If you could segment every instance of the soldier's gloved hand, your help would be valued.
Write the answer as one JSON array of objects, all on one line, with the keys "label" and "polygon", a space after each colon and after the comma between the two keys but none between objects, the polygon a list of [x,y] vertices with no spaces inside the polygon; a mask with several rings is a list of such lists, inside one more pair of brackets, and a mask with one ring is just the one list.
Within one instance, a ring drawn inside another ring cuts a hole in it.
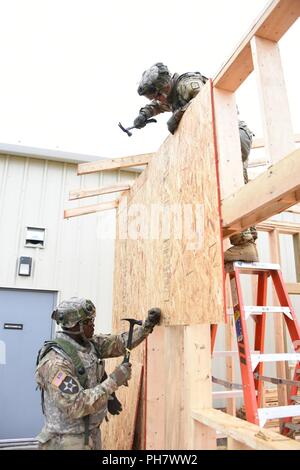
[{"label": "soldier's gloved hand", "polygon": [[173,114],[170,119],[167,121],[167,125],[168,129],[171,134],[174,134],[179,124],[179,122],[175,117]]},{"label": "soldier's gloved hand", "polygon": [[134,121],[134,126],[139,129],[140,129],[146,126],[147,118],[143,113],[140,113],[136,119]]},{"label": "soldier's gloved hand", "polygon": [[110,374],[110,378],[115,381],[118,386],[124,385],[131,377],[131,363],[122,363],[122,364],[116,367],[114,371]]},{"label": "soldier's gloved hand", "polygon": [[151,328],[153,331],[154,326],[158,324],[159,324],[161,317],[161,309],[159,308],[152,308],[148,311],[148,315],[144,323],[144,326],[147,328]]},{"label": "soldier's gloved hand", "polygon": [[109,413],[113,415],[119,415],[122,410],[122,405],[121,403],[116,396],[116,395],[114,392],[109,396],[108,401],[108,405],[107,405]]}]

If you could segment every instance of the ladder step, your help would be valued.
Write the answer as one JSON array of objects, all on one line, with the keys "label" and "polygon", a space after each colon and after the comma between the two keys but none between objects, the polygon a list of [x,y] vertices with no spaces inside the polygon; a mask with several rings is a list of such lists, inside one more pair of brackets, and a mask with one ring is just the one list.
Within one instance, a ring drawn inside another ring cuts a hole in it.
[{"label": "ladder step", "polygon": [[300,404],[300,396],[296,395],[293,395],[289,398],[291,398],[291,400],[295,402]]},{"label": "ladder step", "polygon": [[235,389],[237,390],[213,391],[212,394],[213,399],[226,399],[243,397],[243,390],[241,390]]},{"label": "ladder step", "polygon": [[251,315],[255,314],[256,315],[260,315],[263,313],[283,313],[293,320],[290,309],[289,307],[275,306],[244,306],[244,308],[246,319]]},{"label": "ladder step", "polygon": [[261,263],[257,262],[251,263],[247,263],[239,261],[237,261],[233,263],[233,268],[237,268],[241,270],[245,270],[251,273],[251,272],[255,273],[259,271],[264,271],[277,270],[275,271],[281,270],[281,268],[279,264],[267,263]]},{"label": "ladder step", "polygon": [[260,362],[274,362],[295,361],[299,361],[300,359],[300,353],[275,353],[273,354],[251,354],[252,371],[253,369],[254,371],[259,363]]},{"label": "ladder step", "polygon": [[278,418],[296,417],[300,416],[300,405],[292,405],[288,406],[282,406],[263,408],[259,408],[258,411],[259,422],[261,427],[262,427],[266,424],[267,420]]},{"label": "ladder step", "polygon": [[284,426],[287,428],[296,432],[300,432],[300,424],[288,422],[289,423],[284,423]]}]

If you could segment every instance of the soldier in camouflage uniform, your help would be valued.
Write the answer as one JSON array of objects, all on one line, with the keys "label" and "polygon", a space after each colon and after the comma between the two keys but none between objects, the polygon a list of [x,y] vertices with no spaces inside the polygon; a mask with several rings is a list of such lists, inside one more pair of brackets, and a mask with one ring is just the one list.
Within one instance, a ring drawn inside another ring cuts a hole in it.
[{"label": "soldier in camouflage uniform", "polygon": [[[104,359],[124,355],[127,343],[128,333],[116,335],[93,335],[94,331],[95,306],[91,301],[83,298],[72,297],[71,299],[61,302],[51,315],[61,327],[62,331],[57,332],[55,340],[46,342],[38,354],[36,373],[36,380],[42,394],[42,406],[45,417],[45,424],[38,438],[41,450],[101,449],[101,436],[99,427],[108,412],[110,399],[116,399],[114,392],[122,385],[126,384],[131,376],[131,363],[121,363],[108,377],[105,372]],[[148,311],[148,315],[142,326],[135,327],[133,335],[132,348],[138,346],[153,330],[154,326],[159,323],[161,314],[160,309],[154,308]],[[121,406],[117,407],[116,415],[121,410]]]},{"label": "soldier in camouflage uniform", "polygon": [[[189,105],[190,101],[198,94],[208,79],[199,72],[186,73],[182,75],[175,74],[172,76],[167,67],[161,63],[156,63],[142,74],[142,78],[138,87],[138,94],[146,97],[152,102],[140,109],[139,114],[134,121],[134,126],[138,128],[142,128],[146,126],[146,121],[153,116],[165,112],[172,112],[171,118],[166,122],[170,133],[174,134],[184,113]],[[239,260],[247,262],[251,262],[258,261],[258,255],[255,241],[257,237],[256,227],[252,227],[244,232],[231,236],[230,241],[233,246],[226,251],[224,255],[224,262],[227,263]],[[248,182],[248,176],[247,172],[248,160],[251,147],[253,134],[244,122],[239,120],[239,129],[241,145],[241,153],[243,165],[244,179],[246,185]]]}]

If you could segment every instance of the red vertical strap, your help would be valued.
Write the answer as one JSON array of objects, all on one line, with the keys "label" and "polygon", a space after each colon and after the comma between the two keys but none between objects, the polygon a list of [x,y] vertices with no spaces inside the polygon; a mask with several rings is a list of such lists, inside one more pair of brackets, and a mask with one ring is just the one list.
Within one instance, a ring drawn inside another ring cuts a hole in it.
[{"label": "red vertical strap", "polygon": [[246,420],[255,424],[259,424],[254,380],[252,368],[249,341],[245,316],[244,307],[240,281],[240,272],[238,268],[234,268],[234,271],[230,275],[232,297],[234,312],[234,319],[236,331],[239,359],[244,393],[244,397],[246,416]]},{"label": "red vertical strap", "polygon": [[[254,350],[263,353],[265,346],[266,313],[261,313],[263,314],[255,316],[255,329]],[[267,290],[268,272],[258,272],[257,297],[257,306],[266,306],[267,296]],[[262,407],[262,393],[263,381],[255,379],[254,384],[255,382],[255,388],[257,391],[257,401],[258,407]],[[259,362],[254,372],[256,372],[260,375],[263,375],[264,366],[264,362]]]},{"label": "red vertical strap", "polygon": [[210,325],[211,339],[211,353],[213,353],[215,344],[216,337],[218,325],[216,324],[212,324]]}]

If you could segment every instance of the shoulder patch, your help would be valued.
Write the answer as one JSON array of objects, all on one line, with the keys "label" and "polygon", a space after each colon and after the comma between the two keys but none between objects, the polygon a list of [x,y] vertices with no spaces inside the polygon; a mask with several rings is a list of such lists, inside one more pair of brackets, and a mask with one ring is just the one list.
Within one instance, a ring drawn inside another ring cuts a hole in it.
[{"label": "shoulder patch", "polygon": [[74,394],[78,393],[79,389],[79,385],[78,384],[73,377],[69,376],[65,376],[64,380],[61,383],[58,388],[64,393],[70,394]]},{"label": "shoulder patch", "polygon": [[200,88],[200,86],[199,82],[194,82],[196,81],[192,82],[191,81],[191,85],[192,89],[196,89]]}]

